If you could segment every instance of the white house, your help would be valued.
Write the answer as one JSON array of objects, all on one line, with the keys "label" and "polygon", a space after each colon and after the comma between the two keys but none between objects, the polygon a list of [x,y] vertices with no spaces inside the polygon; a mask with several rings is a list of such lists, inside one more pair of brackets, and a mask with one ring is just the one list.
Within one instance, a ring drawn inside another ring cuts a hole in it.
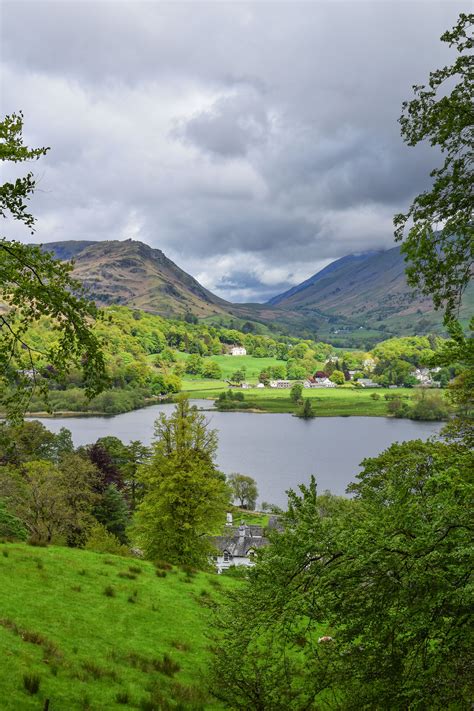
[{"label": "white house", "polygon": [[243,522],[237,527],[232,526],[232,515],[228,513],[226,529],[224,535],[214,538],[213,542],[218,552],[214,559],[218,574],[232,566],[243,566],[250,567],[255,564],[255,560],[259,550],[265,547],[269,544],[268,538],[264,537],[262,527],[254,525],[247,525]]},{"label": "white house", "polygon": [[432,375],[435,373],[439,372],[440,368],[436,368],[432,369],[425,368],[417,369],[410,374],[415,377],[418,382],[418,385],[422,387],[439,387],[441,383],[434,381]]},{"label": "white house", "polygon": [[332,387],[336,387],[336,384],[331,381],[326,377],[314,377],[313,380],[305,380],[303,384],[304,388],[313,388]]},{"label": "white house", "polygon": [[271,380],[270,383],[270,387],[273,388],[291,388],[294,383],[294,381],[286,380]]},{"label": "white house", "polygon": [[361,387],[368,388],[377,388],[382,386],[369,378],[361,378],[357,381]]},{"label": "white house", "polygon": [[229,352],[231,356],[243,356],[247,355],[246,347],[240,346],[235,345],[231,347]]}]

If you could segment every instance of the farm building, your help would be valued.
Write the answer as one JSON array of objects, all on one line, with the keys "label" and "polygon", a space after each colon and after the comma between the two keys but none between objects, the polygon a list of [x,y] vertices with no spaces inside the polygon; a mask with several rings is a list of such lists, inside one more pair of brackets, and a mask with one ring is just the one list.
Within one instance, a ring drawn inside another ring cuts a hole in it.
[{"label": "farm building", "polygon": [[240,346],[235,345],[230,348],[229,352],[231,356],[243,356],[247,355],[246,347]]}]

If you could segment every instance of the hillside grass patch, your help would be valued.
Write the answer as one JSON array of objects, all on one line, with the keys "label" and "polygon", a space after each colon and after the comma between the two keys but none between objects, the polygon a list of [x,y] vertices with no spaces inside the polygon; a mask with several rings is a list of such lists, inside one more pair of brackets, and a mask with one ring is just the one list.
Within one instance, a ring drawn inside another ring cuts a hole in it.
[{"label": "hillside grass patch", "polygon": [[[145,691],[149,685],[159,688],[165,702],[172,708],[181,703],[183,709],[191,708],[198,696],[208,709],[220,709],[207,692],[207,670],[210,657],[207,635],[210,611],[199,604],[200,593],[215,576],[199,572],[172,574],[163,579],[155,575],[155,566],[145,561],[133,565],[125,558],[107,556],[107,565],[113,564],[115,597],[104,596],[104,557],[94,552],[52,546],[44,549],[32,549],[25,544],[3,544],[0,549],[8,551],[8,557],[0,556],[0,606],[2,618],[0,626],[0,695],[3,711],[38,710],[48,698],[52,709],[102,709],[137,708],[142,701],[153,697]],[[41,681],[34,694],[25,689],[24,675],[37,676]],[[239,583],[229,579],[220,582],[224,591]],[[216,601],[221,594],[221,587],[212,592]],[[135,579],[119,576],[120,572],[133,574]],[[44,563],[42,569],[37,568],[36,561]],[[81,595],[74,590],[80,585]],[[183,586],[183,576],[189,583]]]}]

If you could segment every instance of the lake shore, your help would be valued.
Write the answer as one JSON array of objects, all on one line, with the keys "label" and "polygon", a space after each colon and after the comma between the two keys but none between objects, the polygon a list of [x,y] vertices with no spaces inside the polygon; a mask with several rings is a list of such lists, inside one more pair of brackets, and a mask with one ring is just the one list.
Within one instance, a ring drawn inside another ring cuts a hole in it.
[{"label": "lake shore", "polygon": [[[418,389],[404,388],[390,389],[386,388],[364,389],[341,387],[328,389],[304,389],[302,398],[311,400],[314,417],[393,417],[388,408],[390,399],[397,398],[409,404]],[[242,406],[238,401],[233,402],[232,407],[220,409],[223,412],[281,413],[296,414],[301,405],[292,401],[288,389],[255,388],[241,390],[236,388],[233,392],[242,392],[244,399]],[[27,417],[55,418],[111,416],[144,409],[162,402],[174,402],[178,395],[166,398],[148,398],[144,405],[133,409],[108,411],[100,410],[77,410],[63,409],[50,412],[43,410],[26,412]],[[203,384],[202,380],[184,381],[181,393],[188,395],[191,400],[207,401],[210,409],[214,409],[214,402],[222,391],[228,390],[228,386],[218,381]]]}]

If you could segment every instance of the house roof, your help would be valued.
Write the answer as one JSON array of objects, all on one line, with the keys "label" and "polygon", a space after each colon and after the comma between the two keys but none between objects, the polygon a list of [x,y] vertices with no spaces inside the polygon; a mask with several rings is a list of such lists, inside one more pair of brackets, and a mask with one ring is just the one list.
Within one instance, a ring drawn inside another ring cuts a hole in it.
[{"label": "house roof", "polygon": [[248,555],[249,550],[254,550],[262,548],[269,544],[269,539],[263,536],[263,530],[261,526],[253,525],[244,525],[237,527],[227,527],[224,535],[213,538],[214,545],[222,553],[226,551],[234,557],[244,557]]},{"label": "house roof", "polygon": [[237,536],[220,536],[213,539],[214,544],[221,554],[226,551],[233,557],[246,557],[250,550],[254,550],[264,548],[269,544],[269,540],[267,538],[263,537],[258,538],[250,536],[241,537]]}]

